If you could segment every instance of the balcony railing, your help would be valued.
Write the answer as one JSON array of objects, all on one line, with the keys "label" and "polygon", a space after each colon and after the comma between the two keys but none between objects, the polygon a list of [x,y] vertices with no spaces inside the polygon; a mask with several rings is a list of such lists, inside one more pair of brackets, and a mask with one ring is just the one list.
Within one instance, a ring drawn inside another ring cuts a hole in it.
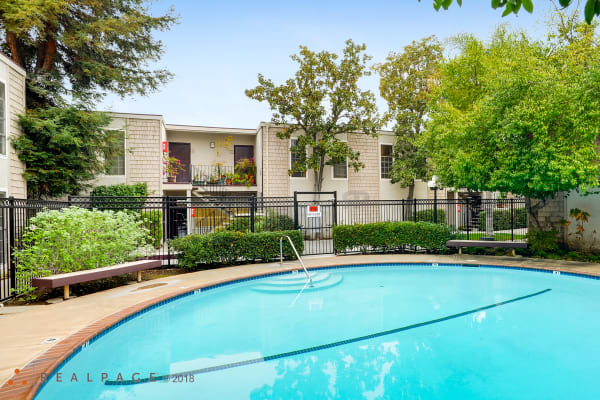
[{"label": "balcony railing", "polygon": [[191,165],[191,180],[193,185],[200,186],[244,186],[249,187],[256,186],[256,177],[257,171],[256,167],[242,168],[232,166],[216,165]]}]

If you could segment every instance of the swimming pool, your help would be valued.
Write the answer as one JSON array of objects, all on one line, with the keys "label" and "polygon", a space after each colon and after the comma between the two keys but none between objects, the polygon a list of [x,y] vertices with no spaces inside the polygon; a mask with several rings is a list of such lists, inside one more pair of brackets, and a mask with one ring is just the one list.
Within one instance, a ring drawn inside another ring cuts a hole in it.
[{"label": "swimming pool", "polygon": [[314,270],[314,288],[307,287],[301,274],[276,275],[197,291],[144,311],[99,335],[66,360],[45,383],[35,399],[165,399],[296,399],[336,398],[395,399],[600,399],[600,386],[597,378],[600,365],[600,280],[570,276],[502,268],[463,267],[458,265],[386,264]]}]

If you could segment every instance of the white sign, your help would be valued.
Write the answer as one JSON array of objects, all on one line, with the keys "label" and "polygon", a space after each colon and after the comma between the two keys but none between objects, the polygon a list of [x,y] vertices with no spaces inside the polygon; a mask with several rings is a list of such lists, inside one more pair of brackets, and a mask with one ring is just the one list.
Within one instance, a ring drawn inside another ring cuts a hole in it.
[{"label": "white sign", "polygon": [[321,217],[321,210],[319,205],[311,205],[307,206],[307,217]]}]

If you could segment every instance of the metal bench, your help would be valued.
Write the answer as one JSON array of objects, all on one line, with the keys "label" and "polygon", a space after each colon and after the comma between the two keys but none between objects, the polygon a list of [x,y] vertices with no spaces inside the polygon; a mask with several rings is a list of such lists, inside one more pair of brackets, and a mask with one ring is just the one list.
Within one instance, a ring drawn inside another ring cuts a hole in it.
[{"label": "metal bench", "polygon": [[512,249],[512,255],[515,256],[515,248],[527,248],[527,242],[517,241],[504,241],[482,240],[450,240],[446,242],[447,247],[453,247],[459,249],[459,255],[462,255],[462,247],[478,247],[501,248],[507,248]]},{"label": "metal bench", "polygon": [[79,283],[87,282],[100,279],[112,277],[133,272],[137,272],[137,281],[141,283],[141,271],[160,267],[162,264],[161,260],[141,260],[119,264],[112,266],[53,275],[45,277],[32,278],[32,286],[46,288],[52,288],[63,287],[63,297],[66,301],[69,297],[69,285]]}]

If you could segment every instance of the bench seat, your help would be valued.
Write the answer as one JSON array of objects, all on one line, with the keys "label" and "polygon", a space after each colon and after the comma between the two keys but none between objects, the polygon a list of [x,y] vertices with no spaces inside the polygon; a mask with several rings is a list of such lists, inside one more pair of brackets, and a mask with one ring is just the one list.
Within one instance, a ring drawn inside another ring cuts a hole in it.
[{"label": "bench seat", "polygon": [[64,299],[69,299],[69,285],[107,278],[133,272],[137,272],[137,281],[141,282],[141,271],[160,267],[162,264],[161,260],[142,260],[119,264],[112,266],[98,268],[48,276],[35,278],[32,279],[32,285],[36,287],[51,288],[64,287]]},{"label": "bench seat", "polygon": [[459,254],[462,254],[462,247],[477,247],[500,248],[507,248],[512,249],[513,257],[515,254],[515,248],[527,248],[527,242],[521,241],[504,241],[482,240],[450,240],[446,242],[447,247],[452,247],[459,248]]}]

